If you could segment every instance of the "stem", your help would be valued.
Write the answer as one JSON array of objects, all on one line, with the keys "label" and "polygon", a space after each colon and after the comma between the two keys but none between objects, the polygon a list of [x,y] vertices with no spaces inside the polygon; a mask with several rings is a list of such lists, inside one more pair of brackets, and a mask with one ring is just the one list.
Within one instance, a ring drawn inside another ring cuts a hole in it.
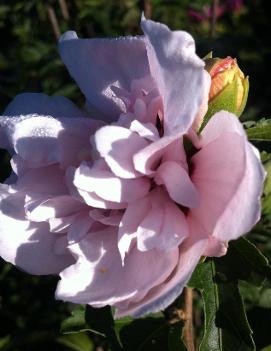
[{"label": "stem", "polygon": [[212,0],[211,9],[210,27],[210,38],[213,39],[215,35],[216,24],[217,20],[217,11],[219,0]]},{"label": "stem", "polygon": [[54,34],[57,40],[60,36],[60,31],[59,24],[54,10],[50,4],[47,8],[48,13],[49,17],[53,30]]},{"label": "stem", "polygon": [[193,320],[193,289],[187,286],[184,290],[184,301],[185,307],[184,305],[185,318],[184,333],[184,337],[185,343],[188,349],[188,351],[195,351],[194,341]]},{"label": "stem", "polygon": [[145,0],[144,3],[144,13],[146,18],[149,19],[151,18],[152,14],[152,1],[150,0]]}]

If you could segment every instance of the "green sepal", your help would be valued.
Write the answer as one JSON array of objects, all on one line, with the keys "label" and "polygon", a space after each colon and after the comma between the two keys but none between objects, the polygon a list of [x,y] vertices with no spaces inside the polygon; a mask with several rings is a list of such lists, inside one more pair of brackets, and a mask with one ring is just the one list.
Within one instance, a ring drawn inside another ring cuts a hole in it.
[{"label": "green sepal", "polygon": [[200,129],[201,132],[210,119],[215,113],[220,111],[223,110],[228,111],[237,115],[238,111],[237,106],[237,94],[238,86],[236,78],[232,83],[228,84],[217,96],[213,98],[211,102],[209,102],[208,110],[204,118]]}]

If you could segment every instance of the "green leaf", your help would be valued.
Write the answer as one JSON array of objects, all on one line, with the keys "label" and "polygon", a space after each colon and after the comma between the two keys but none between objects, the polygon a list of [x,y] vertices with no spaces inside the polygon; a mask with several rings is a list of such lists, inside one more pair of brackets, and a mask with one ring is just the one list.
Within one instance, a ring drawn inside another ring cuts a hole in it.
[{"label": "green leaf", "polygon": [[271,141],[271,121],[270,119],[268,120],[264,119],[257,122],[256,126],[246,129],[246,132],[249,139],[255,141]]},{"label": "green leaf", "polygon": [[123,326],[119,334],[121,342],[123,346],[124,350],[135,351],[163,351],[167,350],[168,342],[168,334],[169,326],[165,319],[165,318],[146,317],[141,319],[136,319],[127,325]]},{"label": "green leaf", "polygon": [[271,351],[271,345],[267,346],[260,350],[261,351]]},{"label": "green leaf", "polygon": [[61,332],[65,334],[73,334],[85,331],[89,331],[95,334],[105,337],[111,346],[113,351],[122,349],[117,336],[114,329],[114,322],[111,311],[110,307],[98,308],[100,309],[93,308],[87,305],[79,305],[71,312],[71,316],[64,320],[61,325]]},{"label": "green leaf", "polygon": [[0,340],[0,350],[4,349],[2,350],[4,350],[7,345],[8,347],[8,345],[10,342],[10,335],[6,335],[5,337],[1,337]]},{"label": "green leaf", "polygon": [[87,324],[85,318],[85,314],[86,306],[84,305],[78,305],[71,311],[71,316],[67,318],[63,321],[61,325],[60,332],[64,334],[75,333],[86,331],[93,331]]},{"label": "green leaf", "polygon": [[219,261],[221,264],[221,273],[226,275],[227,279],[232,280],[242,279],[243,280],[249,281],[254,284],[259,285],[267,278],[271,281],[271,267],[269,264],[268,260],[257,248],[253,243],[244,238],[237,239],[239,240],[230,242],[229,247],[228,254],[225,256],[219,259]]},{"label": "green leaf", "polygon": [[239,350],[248,351],[255,350],[255,346],[252,337],[252,332],[249,326],[246,316],[242,299],[238,289],[238,284],[236,280],[228,279],[221,268],[221,259],[217,260],[208,260],[199,264],[193,275],[189,284],[198,289],[201,293],[203,300],[205,320],[204,321],[204,333],[199,347],[199,351],[226,351]]},{"label": "green leaf", "polygon": [[271,308],[271,288],[267,286],[264,284],[261,286],[255,286],[249,283],[244,281],[240,281],[239,286],[241,294],[245,301],[247,306],[251,306],[252,307],[256,305],[260,307],[267,308]]},{"label": "green leaf", "polygon": [[88,336],[87,333],[79,333],[75,334],[71,334],[62,336],[58,338],[57,337],[57,342],[68,347],[70,349],[76,351],[94,351],[94,346],[92,342]]}]

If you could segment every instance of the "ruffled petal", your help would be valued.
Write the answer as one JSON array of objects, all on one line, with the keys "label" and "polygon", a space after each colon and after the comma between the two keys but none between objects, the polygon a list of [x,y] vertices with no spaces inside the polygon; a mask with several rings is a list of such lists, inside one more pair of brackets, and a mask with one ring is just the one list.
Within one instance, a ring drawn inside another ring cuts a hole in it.
[{"label": "ruffled petal", "polygon": [[17,192],[13,193],[7,186],[1,184],[0,189],[0,255],[7,261],[19,267],[29,273],[39,275],[56,274],[74,262],[68,251],[60,255],[55,252],[56,241],[59,237],[59,233],[58,235],[49,232],[49,227],[47,223],[32,223],[24,218],[24,195]]},{"label": "ruffled petal", "polygon": [[95,307],[100,307],[108,304],[113,305],[128,298],[136,297],[138,293],[142,293],[146,294],[150,289],[163,281],[169,276],[177,262],[178,254],[177,249],[166,254],[162,254],[154,250],[144,253],[142,253],[134,247],[126,258],[124,267],[122,264],[116,243],[117,241],[117,230],[110,227],[102,231],[90,234],[86,237],[78,244],[70,246],[70,250],[77,259],[76,264],[61,272],[61,280],[58,285],[56,293],[56,297],[59,299],[76,303],[88,303]]},{"label": "ruffled petal", "polygon": [[140,251],[147,251],[155,248],[159,250],[168,252],[173,249],[178,247],[188,234],[188,225],[185,217],[183,213],[172,201],[163,190],[158,188],[149,194],[150,200],[150,204],[149,209],[142,219],[137,229],[137,246]]},{"label": "ruffled petal", "polygon": [[177,203],[186,207],[193,208],[199,206],[199,197],[198,192],[190,178],[186,170],[181,166],[175,162],[170,161],[166,161],[161,164],[157,170],[155,177],[155,180],[158,185],[164,184],[167,190],[170,197]]},{"label": "ruffled petal", "polygon": [[125,111],[125,106],[120,99],[116,97],[113,91],[110,87],[115,86],[129,91],[130,89],[132,80],[143,78],[149,75],[149,67],[144,40],[140,37],[127,37],[112,39],[79,39],[74,31],[65,33],[60,39],[59,44],[59,48],[62,60],[86,97],[87,101],[105,116],[108,121],[116,120],[120,113]]},{"label": "ruffled petal", "polygon": [[105,160],[108,165],[111,169],[114,174],[122,178],[135,178],[141,176],[141,174],[135,170],[133,163],[133,155],[148,145],[147,141],[136,133],[129,130],[125,128],[117,126],[107,126],[98,130],[95,135],[95,145],[97,149],[100,154]]},{"label": "ruffled petal", "polygon": [[2,117],[0,121],[11,146],[15,150],[16,154],[26,161],[29,167],[41,167],[59,162],[62,168],[66,168],[71,165],[75,166],[79,165],[82,160],[87,160],[91,159],[91,148],[89,140],[90,136],[102,125],[102,122],[83,118],[66,118],[58,119],[48,116],[27,115],[20,117]]},{"label": "ruffled petal", "polygon": [[195,46],[193,38],[187,32],[177,31],[171,31],[166,25],[147,20],[143,17],[141,24],[142,29],[145,35],[147,51],[152,76],[155,81],[163,100],[164,112],[164,129],[165,135],[170,135],[178,133],[185,133],[191,125],[202,103],[204,96],[204,63],[195,53]]},{"label": "ruffled petal", "polygon": [[181,293],[183,288],[189,280],[195,268],[204,252],[208,242],[208,239],[199,235],[201,232],[197,223],[194,222],[189,225],[189,235],[185,241],[181,244],[180,249],[179,258],[175,268],[171,275],[162,283],[153,288],[146,295],[141,294],[141,298],[137,299],[132,298],[121,303],[116,304],[116,312],[115,317],[120,318],[127,315],[131,315],[135,317],[139,317],[154,312],[158,312],[165,308],[177,298]]},{"label": "ruffled petal", "polygon": [[107,201],[122,203],[126,203],[131,202],[141,197],[144,197],[148,192],[150,188],[150,180],[144,177],[133,179],[122,179],[115,176],[111,171],[105,170],[99,170],[91,168],[87,165],[83,163],[75,172],[74,181],[75,186],[80,189],[91,193],[94,192],[101,198]]}]

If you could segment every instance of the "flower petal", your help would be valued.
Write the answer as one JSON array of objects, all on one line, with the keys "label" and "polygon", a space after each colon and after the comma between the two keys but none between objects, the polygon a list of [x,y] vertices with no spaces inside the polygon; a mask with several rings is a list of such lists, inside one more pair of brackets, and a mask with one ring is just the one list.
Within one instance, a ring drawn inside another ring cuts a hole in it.
[{"label": "flower petal", "polygon": [[147,251],[154,248],[168,252],[173,249],[178,247],[188,234],[188,226],[185,217],[183,213],[164,192],[163,190],[158,188],[150,194],[150,199],[151,205],[149,210],[140,223],[137,230],[137,246],[140,251]]},{"label": "flower petal", "polygon": [[122,179],[115,176],[111,171],[94,169],[83,163],[75,172],[74,183],[76,187],[82,190],[96,193],[100,197],[105,200],[115,202],[131,202],[141,197],[144,197],[148,193],[150,186],[150,180],[146,178],[142,177],[134,179]]},{"label": "flower petal", "polygon": [[116,126],[106,126],[98,130],[95,135],[95,145],[100,154],[105,160],[108,165],[111,169],[114,174],[122,178],[135,178],[141,176],[141,174],[135,170],[133,163],[133,157],[139,150],[143,149],[148,145],[147,141],[136,133],[132,132],[128,129],[122,127]]},{"label": "flower petal", "polygon": [[145,35],[148,57],[150,65],[151,74],[155,81],[163,100],[164,112],[164,131],[166,136],[178,133],[185,133],[191,125],[202,103],[204,96],[204,63],[195,53],[195,46],[193,38],[187,32],[175,31],[171,31],[166,25],[147,20],[143,17],[141,23],[142,29]]},{"label": "flower petal", "polygon": [[171,161],[166,161],[161,164],[158,169],[155,176],[156,184],[160,185],[164,184],[168,192],[170,197],[177,203],[186,207],[193,208],[199,206],[199,196],[197,190],[194,185],[185,169],[175,162]]},{"label": "flower petal", "polygon": [[122,265],[120,256],[116,245],[117,235],[116,229],[110,227],[102,231],[95,233],[91,233],[78,244],[70,246],[70,250],[77,259],[76,264],[61,272],[61,280],[58,285],[56,293],[56,298],[76,303],[88,303],[95,307],[100,307],[108,304],[113,305],[128,298],[136,297],[138,293],[147,293],[150,289],[166,279],[170,274],[175,266],[178,255],[177,249],[164,255],[154,250],[144,253],[142,253],[134,247],[125,260],[125,266]]},{"label": "flower petal", "polygon": [[55,254],[54,249],[58,235],[49,232],[49,227],[47,223],[32,223],[24,219],[23,206],[24,208],[24,195],[20,193],[11,193],[9,189],[4,185],[0,185],[0,255],[7,261],[17,266],[31,274],[41,275],[48,274],[54,274],[58,273],[66,267],[73,263],[72,256],[67,252],[61,255]]},{"label": "flower petal", "polygon": [[24,93],[16,96],[7,107],[3,114],[5,116],[12,116],[14,117],[22,115],[30,115],[32,114],[50,116],[57,118],[68,117],[68,118],[75,117],[87,117],[87,114],[78,108],[68,99],[64,97],[60,96],[48,96],[44,94],[38,93]]},{"label": "flower petal", "polygon": [[110,88],[113,85],[126,90],[130,90],[132,80],[143,78],[149,75],[149,68],[144,40],[140,37],[128,37],[112,39],[79,39],[74,31],[65,33],[60,39],[59,44],[59,48],[62,60],[86,97],[87,101],[104,114],[108,121],[116,120],[120,113],[125,111],[125,107]]},{"label": "flower petal", "polygon": [[145,295],[143,295],[141,299],[135,299],[131,298],[127,303],[123,302],[116,304],[116,312],[115,317],[120,318],[127,315],[131,315],[135,317],[139,317],[152,312],[158,312],[165,308],[177,298],[181,293],[183,288],[188,282],[208,243],[208,239],[199,235],[201,231],[196,223],[194,222],[190,224],[190,230],[189,235],[185,241],[181,244],[179,258],[175,268],[171,275],[163,282],[152,289]]},{"label": "flower petal", "polygon": [[209,236],[211,235],[219,218],[227,207],[238,188],[243,178],[246,166],[245,143],[245,138],[233,133],[225,133],[207,145],[194,155],[192,159],[193,168],[194,168],[191,178],[199,193],[200,199],[200,206],[197,208],[190,209],[189,214],[202,224]]}]

